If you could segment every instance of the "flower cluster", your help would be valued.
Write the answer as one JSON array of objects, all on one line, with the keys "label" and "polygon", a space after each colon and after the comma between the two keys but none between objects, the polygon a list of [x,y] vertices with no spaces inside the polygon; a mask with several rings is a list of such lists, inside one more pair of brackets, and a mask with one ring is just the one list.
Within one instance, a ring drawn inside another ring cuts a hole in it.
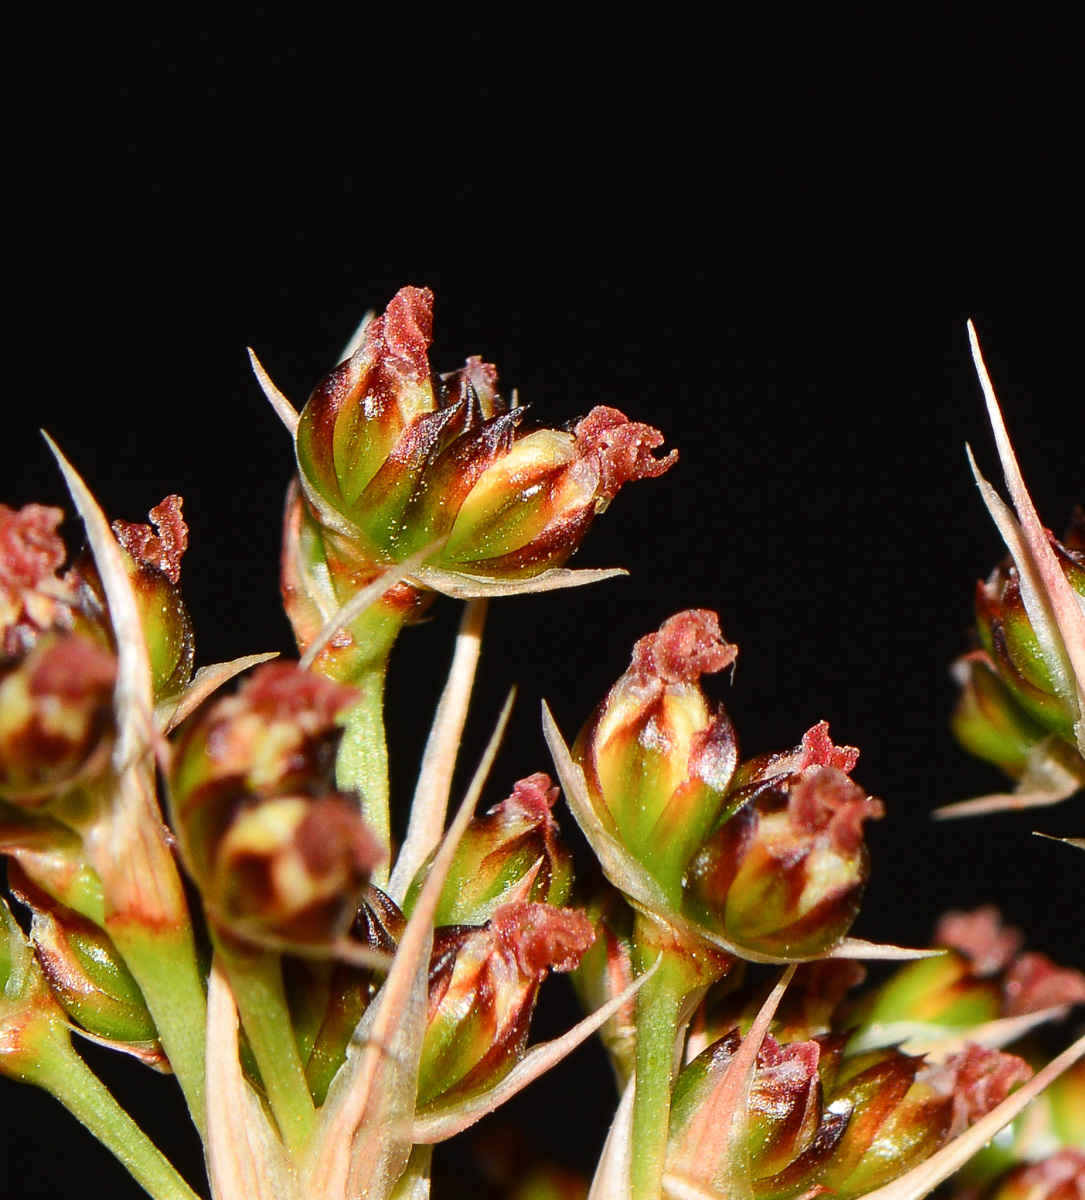
[{"label": "flower cluster", "polygon": [[[0,1074],[50,1091],[116,1155],[155,1200],[195,1200],[193,1191],[74,1050],[73,1033],[175,1076],[205,1147],[211,1193],[222,1200],[417,1200],[430,1195],[433,1146],[466,1130],[599,1031],[623,1092],[591,1191],[607,1200],[917,1198],[943,1182],[1003,1126],[1009,1131],[954,1182],[959,1200],[1082,1200],[1082,1069],[1069,1069],[1023,1122],[1024,1106],[1085,1051],[1085,1039],[1048,1065],[1021,1037],[1085,1002],[1085,976],[1030,951],[991,907],[945,916],[928,951],[877,945],[849,937],[872,866],[864,830],[885,808],[853,779],[859,751],[834,744],[822,720],[782,752],[744,758],[728,714],[703,683],[734,665],[737,652],[708,609],[680,611],[635,644],[631,661],[567,748],[548,709],[543,722],[559,786],[541,769],[516,781],[502,801],[477,814],[509,714],[507,706],[451,822],[448,813],[488,599],[597,581],[615,572],[566,569],[591,524],[627,482],[659,476],[676,460],[658,431],[603,405],[563,428],[531,428],[525,407],[498,394],[496,368],[475,357],[446,375],[430,367],[433,294],[404,287],[298,412],[257,372],[293,436],[298,466],[283,524],[282,591],[301,659],[259,654],[195,669],[194,635],[179,583],[188,536],[179,496],[166,496],[145,525],[107,520],[79,475],[56,452],[88,543],[70,562],[56,508],[0,506],[0,847],[17,916],[0,901]],[[980,648],[964,661],[959,736],[1033,788],[1083,780],[1085,534],[1079,522],[1065,545],[1048,539],[980,587]],[[392,791],[382,694],[393,641],[437,593],[468,601],[409,810]],[[544,981],[568,973],[589,1014],[562,1037],[533,1044],[530,1026]],[[560,827],[562,794],[598,862],[579,892]],[[554,1165],[533,1163],[516,1194],[570,1198],[585,1190]],[[903,960],[887,978],[861,995],[862,959]]]}]

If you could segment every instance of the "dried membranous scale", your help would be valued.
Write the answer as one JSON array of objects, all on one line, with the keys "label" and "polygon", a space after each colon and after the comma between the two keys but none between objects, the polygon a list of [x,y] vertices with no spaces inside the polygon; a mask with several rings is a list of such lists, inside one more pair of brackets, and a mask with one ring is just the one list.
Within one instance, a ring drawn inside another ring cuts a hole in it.
[{"label": "dried membranous scale", "polygon": [[[487,813],[472,819],[461,839],[439,901],[435,917],[436,925],[482,924],[527,876],[532,876],[527,893],[519,898],[561,906],[567,901],[572,883],[572,855],[564,844],[552,810],[559,793],[546,774],[538,773],[516,782],[510,795]],[[432,865],[432,855],[412,883],[403,907],[408,916]]]},{"label": "dried membranous scale", "polygon": [[29,880],[15,862],[8,867],[8,886],[14,896],[33,913],[29,938],[42,973],[53,996],[75,1026],[107,1044],[127,1052],[160,1070],[170,1069],[158,1039],[156,1028],[140,989],[108,935],[97,924],[58,903]]},{"label": "dried membranous scale", "polygon": [[331,780],[340,728],[335,719],[354,700],[354,691],[286,663],[273,663],[257,669],[236,694],[213,702],[191,720],[179,738],[170,779],[171,813],[184,857],[213,922],[240,936],[270,936],[303,943],[334,940],[349,929],[370,872],[382,852],[360,817],[355,799],[335,792]]}]

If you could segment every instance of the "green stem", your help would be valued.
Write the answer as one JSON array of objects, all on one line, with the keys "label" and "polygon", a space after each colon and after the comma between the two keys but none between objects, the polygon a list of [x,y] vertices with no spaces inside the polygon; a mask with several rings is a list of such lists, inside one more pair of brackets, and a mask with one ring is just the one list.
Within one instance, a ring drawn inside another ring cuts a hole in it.
[{"label": "green stem", "polygon": [[96,1076],[90,1070],[71,1045],[65,1034],[56,1039],[50,1039],[49,1050],[40,1060],[29,1080],[51,1093],[122,1163],[146,1192],[156,1200],[199,1200],[196,1194]]},{"label": "green stem", "polygon": [[676,975],[665,956],[655,974],[639,991],[636,1002],[636,1075],[632,1135],[631,1200],[659,1200],[667,1148],[672,1080],[672,1067],[677,1031],[678,1014],[683,1005],[685,990],[684,981]]},{"label": "green stem", "polygon": [[275,952],[241,946],[225,939],[216,939],[216,951],[225,969],[237,1004],[239,1015],[260,1073],[272,1111],[288,1150],[299,1151],[306,1145],[315,1124],[315,1110],[293,1029],[283,981],[281,956]]},{"label": "green stem", "polygon": [[370,665],[350,681],[361,689],[361,700],[348,714],[336,761],[336,784],[341,791],[356,791],[359,795],[362,814],[370,828],[380,839],[387,852],[384,864],[373,873],[373,882],[382,888],[387,882],[391,843],[389,801],[388,758],[383,716],[384,688],[387,658]]},{"label": "green stem", "polygon": [[160,1040],[184,1094],[194,1122],[202,1134],[205,1129],[204,1092],[206,1013],[206,996],[191,927],[187,922],[179,927],[155,930],[136,921],[124,922],[107,920],[106,928],[139,986],[155,1024]]},{"label": "green stem", "polygon": [[633,1116],[630,1200],[660,1200],[668,1144],[671,1098],[677,1044],[690,1014],[690,1002],[707,986],[724,975],[732,962],[708,948],[685,945],[671,928],[643,914],[637,914],[634,930],[634,955],[638,972],[649,970],[658,961],[658,967],[641,988],[636,997],[636,1075]]}]

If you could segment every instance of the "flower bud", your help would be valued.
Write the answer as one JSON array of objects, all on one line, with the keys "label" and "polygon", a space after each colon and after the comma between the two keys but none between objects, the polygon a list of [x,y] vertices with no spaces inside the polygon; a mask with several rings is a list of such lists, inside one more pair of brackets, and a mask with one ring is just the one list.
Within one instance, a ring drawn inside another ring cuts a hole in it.
[{"label": "flower bud", "polygon": [[17,804],[41,804],[105,766],[112,743],[113,721],[113,689],[116,677],[116,658],[109,649],[81,633],[47,632],[39,635],[22,658],[0,668],[0,797]]},{"label": "flower bud", "polygon": [[93,922],[56,903],[28,880],[16,864],[9,865],[9,886],[13,894],[32,911],[31,939],[38,962],[53,995],[74,1023],[89,1034],[131,1054],[157,1069],[170,1069],[157,1037],[157,1031],[139,988],[107,934]]},{"label": "flower bud", "polygon": [[428,1022],[421,1053],[418,1090],[418,1106],[467,1096],[498,1083],[523,1055],[539,986],[550,970],[571,972],[594,939],[590,923],[582,913],[535,903],[515,901],[497,908],[489,922],[481,928],[456,927],[437,930],[431,964]]},{"label": "flower bud", "polygon": [[686,865],[728,805],[726,795],[737,760],[737,743],[723,706],[711,705],[698,684],[701,676],[723,670],[734,662],[737,648],[723,640],[715,613],[690,609],[666,620],[658,632],[641,639],[635,646],[631,665],[583,728],[572,750],[573,757],[583,770],[589,797],[599,817],[628,850],[661,884],[677,907]]},{"label": "flower bud", "polygon": [[194,643],[191,622],[180,592],[180,560],[188,545],[188,530],[181,514],[182,497],[170,494],[148,514],[154,527],[116,520],[111,527],[123,551],[146,638],[151,667],[153,692],[157,701],[181,692],[190,682],[194,660]]},{"label": "flower bud", "polygon": [[1004,1100],[1013,1086],[1031,1077],[1031,1069],[1018,1057],[970,1045],[943,1063],[929,1066],[892,1048],[845,1058],[828,1098],[830,1107],[850,1115],[843,1137],[816,1182],[838,1193],[842,1200],[865,1195],[918,1164]]},{"label": "flower bud", "polygon": [[171,808],[184,857],[214,921],[244,937],[271,936],[308,943],[340,937],[353,919],[370,870],[380,858],[380,848],[360,817],[355,802],[332,791],[331,778],[339,730],[334,718],[355,698],[352,690],[282,662],[261,666],[234,696],[216,701],[185,729],[174,759],[171,780]]},{"label": "flower bud", "polygon": [[351,539],[357,559],[376,564],[395,563],[442,537],[449,540],[429,565],[479,576],[513,579],[536,574],[565,562],[578,546],[593,518],[627,481],[661,474],[674,462],[675,454],[656,460],[650,452],[663,442],[657,430],[630,422],[614,409],[597,408],[572,431],[521,429],[524,410],[509,406],[496,392],[497,369],[472,357],[460,371],[439,377],[431,371],[427,353],[432,337],[432,291],[407,286],[396,294],[383,316],[370,323],[365,344],[316,388],[302,412],[297,432],[297,458],[305,494],[321,525]]},{"label": "flower bud", "polygon": [[1047,729],[1029,716],[1010,689],[1003,683],[985,651],[978,651],[964,656],[954,664],[953,676],[962,689],[951,722],[953,732],[959,743],[972,754],[999,767],[1013,778],[1020,778],[1028,765],[1032,751],[1048,734]]},{"label": "flower bud", "polygon": [[806,733],[802,744],[791,755],[747,764],[735,779],[740,785],[727,797],[733,813],[710,837],[690,865],[686,883],[686,907],[697,919],[740,945],[767,954],[791,956],[816,955],[844,936],[855,918],[869,870],[869,855],[861,833],[864,822],[884,815],[881,802],[869,797],[846,773],[854,764],[858,751],[832,746],[825,722]]},{"label": "flower bud", "polygon": [[[1075,746],[1074,727],[1077,708],[1057,692],[1045,654],[1027,613],[1016,566],[1008,558],[994,570],[986,582],[977,584],[975,611],[979,638],[1000,678],[1031,719]],[[1061,542],[1048,532],[1048,539],[1057,564],[1078,596],[1085,597],[1085,519],[1077,509],[1065,540]]]},{"label": "flower bud", "polygon": [[[530,891],[523,899],[561,906],[567,900],[572,882],[572,855],[560,840],[560,832],[551,810],[560,792],[542,772],[515,783],[511,795],[483,816],[472,819],[461,840],[438,905],[435,921],[438,926],[484,923],[520,881],[539,863]],[[412,883],[403,908],[408,916],[430,870],[433,854]]]},{"label": "flower bud", "polygon": [[[824,959],[799,964],[788,988],[778,1005],[771,1026],[771,1031],[781,1042],[798,1042],[831,1034],[841,1029],[840,1014],[846,1010],[845,999],[849,991],[864,981],[867,971],[860,963],[849,959]],[[772,978],[756,984],[734,987],[732,982],[740,979],[740,972],[735,972],[709,993],[696,1015],[691,1034],[699,1046],[714,1042],[736,1027],[745,1036],[776,982]]]},{"label": "flower bud", "polygon": [[[757,1197],[789,1197],[805,1190],[839,1142],[847,1122],[839,1114],[825,1109],[819,1066],[823,1047],[813,1040],[781,1045],[770,1033],[759,1051],[748,1099],[746,1148]],[[714,1095],[723,1083],[724,1074],[743,1038],[736,1029],[696,1057],[680,1074],[673,1093],[667,1168],[725,1195],[728,1184],[724,1138],[706,1136],[710,1128],[725,1128],[725,1123],[713,1106]]]}]

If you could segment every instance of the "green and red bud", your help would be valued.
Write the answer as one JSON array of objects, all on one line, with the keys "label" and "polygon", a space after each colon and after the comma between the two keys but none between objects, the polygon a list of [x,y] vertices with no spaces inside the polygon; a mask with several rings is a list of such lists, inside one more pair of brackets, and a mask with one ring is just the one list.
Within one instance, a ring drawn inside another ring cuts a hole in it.
[{"label": "green and red bud", "polygon": [[[825,1109],[820,1069],[822,1046],[814,1040],[782,1044],[768,1034],[759,1052],[748,1097],[746,1153],[757,1196],[775,1199],[797,1195],[808,1189],[840,1140],[847,1122],[839,1114]],[[701,1053],[682,1071],[676,1083],[672,1100],[667,1164],[670,1171],[725,1196],[730,1170],[727,1135],[730,1123],[714,1102],[731,1061],[743,1038],[736,1029]]]},{"label": "green and red bud", "polygon": [[282,662],[260,667],[235,695],[217,701],[192,721],[181,736],[171,771],[171,809],[185,861],[202,893],[208,913],[217,924],[243,937],[276,937],[308,943],[335,939],[345,933],[354,917],[369,874],[382,852],[359,814],[356,801],[332,791],[335,749],[340,733],[336,716],[353,702],[354,691]]},{"label": "green and red bud", "polygon": [[95,773],[107,764],[113,733],[113,691],[116,678],[116,657],[107,647],[83,633],[40,632],[22,657],[5,666],[0,660],[0,798],[19,805],[41,805]]},{"label": "green and red bud", "polygon": [[[358,1025],[378,987],[373,970],[339,962],[334,965],[329,976],[322,1020],[315,1032],[310,1050],[304,1055],[306,1079],[314,1101],[318,1106],[323,1103],[333,1078],[345,1060],[348,1048]],[[375,886],[369,885],[365,891],[350,934],[352,942],[392,958],[405,925],[405,918],[395,903]]]},{"label": "green and red bud", "polygon": [[[999,677],[1033,721],[1076,747],[1074,723],[1077,704],[1059,693],[1042,645],[1033,627],[1024,602],[1018,571],[1012,560],[1006,559],[994,570],[986,582],[977,584],[975,608],[979,639]],[[1079,509],[1074,515],[1066,538],[1061,542],[1048,532],[1048,540],[1057,565],[1079,598],[1085,598],[1085,522]]]},{"label": "green and red bud", "polygon": [[9,865],[8,883],[13,895],[32,912],[30,937],[40,968],[53,996],[78,1028],[160,1070],[170,1070],[158,1039],[156,1027],[139,988],[108,935],[97,924],[56,903],[28,879],[16,864]]},{"label": "green and red bud", "polygon": [[[552,810],[560,792],[542,772],[515,783],[511,795],[483,816],[472,819],[460,842],[439,901],[435,919],[437,926],[485,923],[516,887],[534,870],[534,879],[523,899],[560,906],[567,900],[572,883],[572,855],[563,843]],[[409,916],[415,899],[429,873],[432,855],[413,881],[403,909]]]},{"label": "green and red bud", "polygon": [[848,1124],[836,1149],[815,1181],[837,1193],[844,1200],[865,1195],[917,1165],[1004,1100],[1013,1086],[1031,1077],[1031,1068],[1017,1057],[971,1044],[942,1063],[929,1065],[891,1048],[843,1058],[839,1075],[827,1096],[829,1107],[849,1114]]},{"label": "green and red bud", "polygon": [[[586,915],[592,923],[595,939],[570,977],[585,1012],[594,1012],[623,993],[634,982],[634,913],[618,891],[604,882],[586,906]],[[631,996],[599,1030],[599,1036],[609,1055],[622,1090],[635,1068],[636,1044],[635,997]]]},{"label": "green and red bud", "polygon": [[397,562],[438,539],[448,539],[429,566],[503,580],[528,577],[564,563],[577,548],[593,518],[627,481],[661,474],[676,458],[655,459],[651,452],[663,442],[657,430],[630,422],[614,409],[597,408],[572,431],[521,429],[524,410],[512,407],[496,392],[497,369],[472,357],[461,370],[440,377],[431,371],[427,353],[432,337],[432,291],[407,286],[396,294],[384,315],[370,323],[364,345],[317,387],[303,410],[297,430],[297,458],[304,492],[320,524],[353,542],[353,558],[376,566]]},{"label": "green and red bud", "polygon": [[194,642],[191,622],[180,592],[180,562],[188,544],[188,530],[181,513],[182,497],[170,494],[148,514],[153,526],[120,521],[113,522],[112,529],[122,549],[141,619],[149,653],[155,700],[167,698],[182,691],[191,680],[194,661]]},{"label": "green and red bud", "polygon": [[588,795],[599,817],[630,854],[656,878],[677,908],[687,864],[730,803],[727,794],[737,760],[737,745],[731,724],[722,706],[711,704],[698,684],[702,675],[722,671],[733,663],[738,649],[723,639],[715,613],[692,609],[669,618],[658,631],[636,643],[630,668],[616,683],[580,733],[571,753],[584,774]]},{"label": "green and red bud", "polygon": [[573,970],[594,939],[591,923],[581,912],[517,900],[496,909],[485,927],[450,927],[437,932],[431,964],[428,1022],[421,1054],[418,1089],[419,1107],[465,1097],[498,1083],[523,1056],[539,986],[552,969],[563,973]]},{"label": "green and red bud", "polygon": [[38,1083],[54,1069],[69,1041],[66,1016],[52,995],[30,946],[5,901],[0,896],[0,1074],[23,1082]]},{"label": "green and red bud", "polygon": [[809,956],[828,948],[844,936],[854,920],[869,871],[869,854],[863,838],[864,823],[882,816],[885,809],[847,776],[858,754],[851,747],[833,747],[824,722],[810,730],[793,754],[748,763],[735,779],[742,784],[726,797],[731,814],[714,832],[690,864],[685,887],[686,908],[697,919],[739,945],[767,954],[787,956]]},{"label": "green and red bud", "polygon": [[950,724],[959,743],[972,754],[999,767],[1013,778],[1019,778],[1028,766],[1033,750],[1048,734],[1048,730],[1028,714],[999,675],[986,651],[980,650],[965,655],[954,664],[952,673],[961,690]]}]

